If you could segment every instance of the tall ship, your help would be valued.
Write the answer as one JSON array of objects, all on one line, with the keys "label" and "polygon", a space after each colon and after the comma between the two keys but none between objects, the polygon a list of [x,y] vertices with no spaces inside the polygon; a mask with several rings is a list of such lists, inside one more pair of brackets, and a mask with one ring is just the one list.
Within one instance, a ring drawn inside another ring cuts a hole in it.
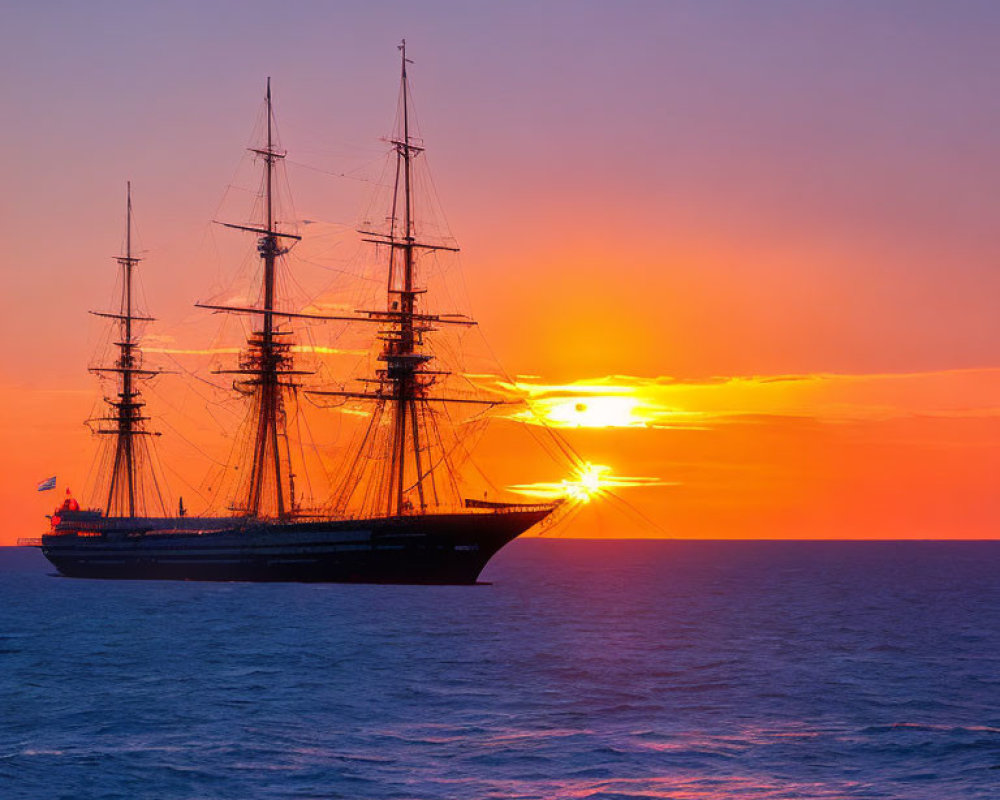
[{"label": "tall ship", "polygon": [[[159,373],[145,364],[138,327],[153,320],[135,302],[133,276],[141,260],[133,253],[131,185],[127,194],[124,254],[118,258],[121,290],[117,309],[93,312],[111,322],[115,359],[91,368],[113,384],[93,431],[106,441],[98,467],[102,484],[98,508],[81,508],[69,498],[51,516],[51,528],[39,544],[45,556],[65,576],[89,578],[457,584],[475,583],[489,559],[506,544],[550,516],[560,502],[525,504],[461,496],[455,444],[462,432],[448,434],[449,407],[497,403],[448,391],[447,375],[428,346],[434,330],[476,324],[465,315],[428,312],[417,266],[421,258],[452,246],[423,238],[416,217],[413,167],[424,146],[411,132],[411,102],[405,44],[401,45],[401,88],[396,132],[389,141],[393,158],[389,214],[358,232],[380,255],[384,293],[379,307],[338,314],[291,311],[279,295],[289,247],[301,238],[277,217],[275,169],[286,154],[276,145],[269,79],[265,101],[265,141],[250,150],[262,164],[260,213],[252,224],[221,223],[256,238],[260,275],[252,302],[197,304],[213,312],[241,316],[249,322],[249,332],[235,364],[215,371],[232,378],[234,390],[246,407],[236,480],[225,514],[190,516],[180,502],[173,516],[167,509],[154,455],[155,433],[141,389]],[[318,507],[304,507],[296,492],[296,469],[290,452],[289,407],[305,394],[317,404],[350,402],[365,419],[340,469],[326,480],[327,500]],[[296,362],[296,323],[365,325],[376,339],[376,367],[356,385],[306,387],[302,380],[311,373]]]}]

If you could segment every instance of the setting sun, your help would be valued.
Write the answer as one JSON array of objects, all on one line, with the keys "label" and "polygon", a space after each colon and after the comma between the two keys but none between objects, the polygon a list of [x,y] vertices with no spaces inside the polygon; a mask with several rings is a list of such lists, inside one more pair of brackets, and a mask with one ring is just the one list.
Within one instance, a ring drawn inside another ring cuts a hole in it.
[{"label": "setting sun", "polygon": [[589,503],[614,489],[641,487],[658,487],[674,485],[653,477],[637,477],[615,476],[609,466],[586,462],[575,467],[571,477],[558,482],[543,482],[519,485],[509,487],[510,491],[527,496],[547,500],[563,499],[573,503]]},{"label": "setting sun", "polygon": [[639,403],[636,398],[625,396],[596,396],[584,399],[573,399],[555,402],[546,409],[545,417],[549,423],[562,427],[627,427],[645,424],[636,413]]}]

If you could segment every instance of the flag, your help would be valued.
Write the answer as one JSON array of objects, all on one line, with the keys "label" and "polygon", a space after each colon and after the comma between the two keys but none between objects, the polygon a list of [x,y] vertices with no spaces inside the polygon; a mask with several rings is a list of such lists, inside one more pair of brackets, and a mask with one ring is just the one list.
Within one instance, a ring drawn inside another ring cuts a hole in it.
[{"label": "flag", "polygon": [[53,476],[41,482],[37,486],[37,492],[45,491],[54,489],[56,485],[56,476]]}]

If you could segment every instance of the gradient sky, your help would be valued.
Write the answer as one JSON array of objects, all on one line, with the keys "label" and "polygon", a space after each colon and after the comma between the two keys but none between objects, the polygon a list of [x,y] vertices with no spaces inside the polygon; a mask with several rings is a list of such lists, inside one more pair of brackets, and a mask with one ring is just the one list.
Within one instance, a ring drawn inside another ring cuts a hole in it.
[{"label": "gradient sky", "polygon": [[[239,207],[239,166],[270,74],[297,218],[321,222],[303,232],[343,229],[358,218],[391,126],[397,81],[396,42],[408,38],[420,125],[446,219],[461,245],[466,302],[505,369],[524,377],[514,390],[533,399],[585,459],[665,484],[619,490],[631,508],[610,501],[584,510],[557,535],[656,535],[636,514],[655,520],[661,535],[717,537],[995,537],[1000,510],[1000,314],[1000,238],[996,221],[1000,180],[1000,6],[990,2],[759,2],[110,3],[4,3],[0,47],[5,302],[0,331],[7,345],[0,383],[0,498],[10,523],[0,542],[41,533],[54,496],[34,493],[36,482],[58,473],[61,485],[82,486],[94,445],[83,425],[98,389],[85,370],[100,340],[100,326],[85,310],[107,306],[121,240],[124,182],[133,180],[146,294],[162,335],[195,348],[206,327],[191,304],[226,289],[237,272],[210,220]],[[485,443],[484,461],[505,485],[561,480],[565,469],[544,457],[506,461]],[[163,456],[188,475],[208,469],[168,443]],[[310,252],[339,265],[348,258],[318,238]],[[194,439],[210,430],[174,419]]]}]

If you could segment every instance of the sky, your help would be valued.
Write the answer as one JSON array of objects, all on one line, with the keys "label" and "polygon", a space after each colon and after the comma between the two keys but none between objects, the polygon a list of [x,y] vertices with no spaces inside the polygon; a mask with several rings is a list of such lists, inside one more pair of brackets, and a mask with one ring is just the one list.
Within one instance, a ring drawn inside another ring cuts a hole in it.
[{"label": "sky", "polygon": [[[583,461],[606,467],[609,494],[576,509],[545,535],[737,538],[992,538],[998,534],[1000,465],[1000,241],[995,220],[1000,172],[1000,7],[990,2],[322,2],[8,3],[0,36],[0,102],[5,110],[0,215],[6,299],[0,329],[8,348],[0,374],[0,499],[7,513],[0,543],[40,534],[65,487],[83,493],[96,449],[85,420],[101,392],[88,370],[103,342],[102,323],[85,312],[109,306],[122,239],[124,181],[132,180],[145,302],[158,321],[147,331],[151,351],[220,348],[219,319],[193,308],[194,301],[229,296],[246,276],[246,253],[212,219],[246,220],[250,197],[247,158],[267,76],[272,79],[294,222],[304,237],[297,288],[344,294],[359,257],[351,233],[373,192],[396,108],[398,40],[407,38],[418,118],[438,199],[463,256],[450,275],[458,310],[475,316],[486,345],[470,346],[478,381],[529,403],[497,414],[475,457],[499,489],[560,484],[571,477],[566,464],[550,455],[543,419]],[[183,384],[206,363],[169,351],[149,407],[164,434],[157,442],[174,494],[195,491],[227,453],[224,427]],[[342,381],[360,346],[337,331],[314,335],[348,353],[330,357],[322,376]],[[319,435],[331,452],[344,443],[330,411]],[[57,492],[36,493],[35,484],[56,473]]]}]

